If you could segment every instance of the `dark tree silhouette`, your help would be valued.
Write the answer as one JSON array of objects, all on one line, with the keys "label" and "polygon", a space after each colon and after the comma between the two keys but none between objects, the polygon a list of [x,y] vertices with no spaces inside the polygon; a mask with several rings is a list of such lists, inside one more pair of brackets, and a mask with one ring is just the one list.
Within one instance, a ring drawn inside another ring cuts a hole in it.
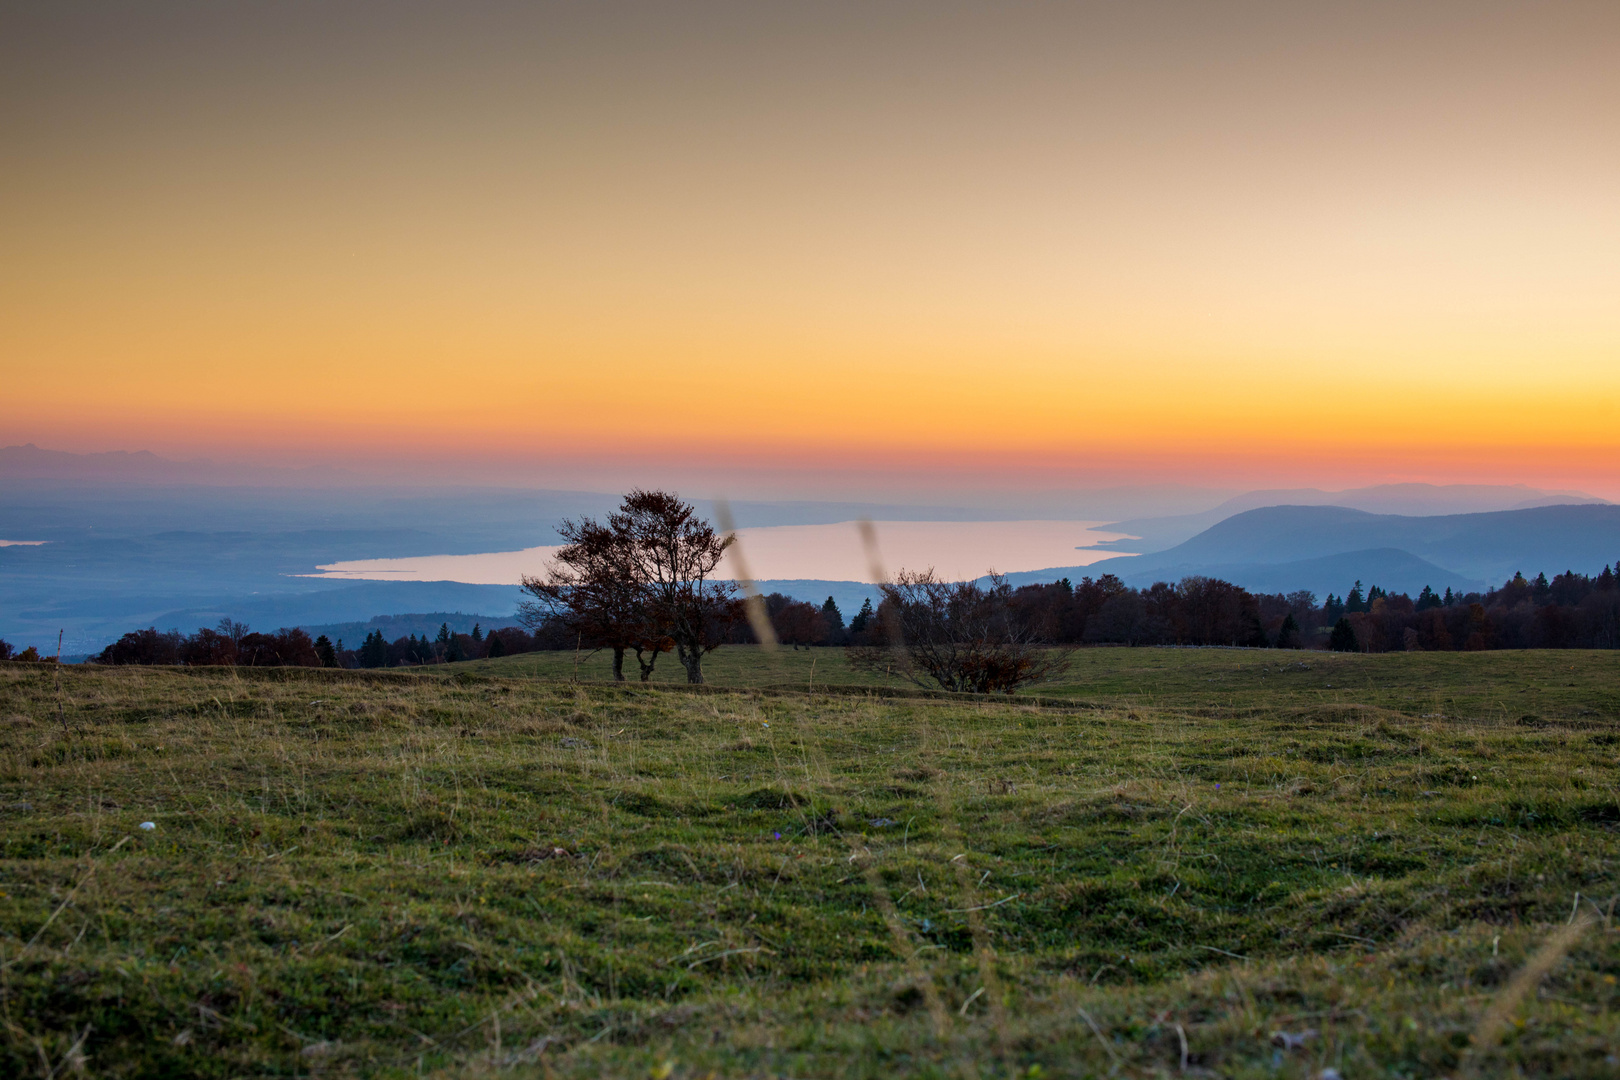
[{"label": "dark tree silhouette", "polygon": [[720,645],[743,611],[734,597],[735,587],[731,582],[712,579],[735,536],[721,536],[711,524],[698,516],[693,506],[672,493],[636,490],[625,497],[619,510],[608,517],[611,530],[628,538],[635,582],[645,593],[648,610],[671,641],[690,683],[703,683],[702,657]]},{"label": "dark tree silhouette", "polygon": [[864,599],[861,607],[850,623],[849,630],[852,635],[866,634],[875,614],[870,597]]},{"label": "dark tree silhouette", "polygon": [[1291,611],[1285,617],[1277,635],[1276,647],[1280,649],[1299,649],[1301,645],[1300,626]]},{"label": "dark tree silhouette", "polygon": [[894,671],[921,686],[933,684],[945,690],[978,693],[1013,693],[1019,686],[1053,676],[1067,664],[1067,650],[1045,646],[1040,639],[1034,624],[1013,602],[1013,590],[1000,575],[990,574],[988,588],[973,582],[944,582],[931,570],[918,573],[900,570],[893,581],[880,586],[884,596],[876,622],[887,627],[891,646],[854,649],[851,660],[861,667]]},{"label": "dark tree silhouette", "polygon": [[380,630],[372,630],[366,637],[361,647],[358,651],[358,660],[362,668],[379,668],[385,666],[388,660],[388,645]]},{"label": "dark tree silhouette", "polygon": [[825,640],[828,645],[841,645],[847,642],[847,634],[841,612],[832,596],[828,596],[820,610],[821,617],[826,630]]},{"label": "dark tree silhouette", "polygon": [[765,608],[778,642],[796,649],[820,643],[827,639],[828,627],[821,610],[814,605],[780,593],[772,593],[764,598]]},{"label": "dark tree silhouette", "polygon": [[1342,617],[1334,624],[1329,641],[1330,650],[1341,652],[1355,652],[1360,650],[1354,628],[1346,617]]},{"label": "dark tree silhouette", "polygon": [[642,572],[629,523],[622,511],[601,524],[589,518],[563,522],[557,530],[566,542],[543,578],[524,576],[521,587],[534,598],[519,604],[518,619],[533,632],[562,627],[568,636],[595,648],[611,649],[615,681],[624,681],[623,664],[626,651],[634,651],[643,682],[650,680],[658,655],[674,645]]},{"label": "dark tree silhouette", "polygon": [[118,641],[106,647],[97,658],[98,663],[112,665],[154,665],[175,664],[180,662],[181,635],[176,631],[164,633],[149,628],[124,634]]}]

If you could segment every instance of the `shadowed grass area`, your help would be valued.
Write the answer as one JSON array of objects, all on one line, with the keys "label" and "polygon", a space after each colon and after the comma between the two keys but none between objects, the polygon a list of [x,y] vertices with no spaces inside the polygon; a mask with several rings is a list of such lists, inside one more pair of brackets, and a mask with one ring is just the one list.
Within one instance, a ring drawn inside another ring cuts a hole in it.
[{"label": "shadowed grass area", "polygon": [[[1573,653],[1373,656],[1111,649],[1080,653],[1065,706],[717,688],[701,693],[534,679],[532,655],[409,673],[85,668],[0,666],[0,1068],[5,1075],[208,1076],[270,1075],[989,1076],[1318,1075],[1614,1075],[1620,943],[1609,922],[1620,888],[1620,729],[1615,656]],[[1597,920],[1477,1051],[1469,1038],[1504,985],[1553,931],[1580,914]],[[793,686],[813,655],[727,650],[737,677]]]}]

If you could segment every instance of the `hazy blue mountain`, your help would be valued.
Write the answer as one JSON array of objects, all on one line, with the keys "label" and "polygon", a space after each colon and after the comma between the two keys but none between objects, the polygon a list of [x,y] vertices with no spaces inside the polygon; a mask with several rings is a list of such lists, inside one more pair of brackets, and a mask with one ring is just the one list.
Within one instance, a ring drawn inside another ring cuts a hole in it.
[{"label": "hazy blue mountain", "polygon": [[1176,582],[1187,576],[1208,576],[1230,581],[1256,592],[1287,593],[1302,589],[1313,591],[1320,600],[1330,592],[1343,595],[1356,580],[1379,585],[1391,591],[1417,594],[1426,585],[1442,592],[1447,587],[1465,592],[1485,588],[1486,581],[1465,577],[1400,549],[1378,548],[1275,563],[1249,562],[1226,563],[1193,561],[1144,567],[1141,560],[1125,556],[1084,567],[1061,567],[1005,575],[1014,586],[1051,582],[1067,577],[1071,582],[1112,573],[1133,587],[1145,587],[1160,581]]},{"label": "hazy blue mountain", "polygon": [[1235,497],[1200,513],[1123,520],[1107,526],[1107,530],[1128,533],[1133,539],[1106,542],[1099,547],[1139,554],[1159,553],[1186,541],[1214,525],[1247,510],[1283,505],[1344,507],[1381,515],[1426,516],[1478,513],[1552,505],[1602,505],[1607,501],[1577,492],[1550,492],[1521,485],[1437,485],[1409,483],[1372,486],[1335,492],[1317,489],[1255,490]]},{"label": "hazy blue mountain", "polygon": [[34,479],[61,482],[107,482],[216,485],[273,484],[306,488],[353,480],[343,470],[327,466],[297,468],[216,462],[206,459],[180,461],[164,458],[149,451],[117,451],[83,454],[45,449],[30,443],[0,447],[0,480]]},{"label": "hazy blue mountain", "polygon": [[454,633],[470,633],[476,625],[484,632],[519,625],[512,617],[437,611],[422,613],[411,613],[373,617],[368,620],[318,624],[299,624],[312,638],[323,634],[334,642],[341,640],[346,647],[356,647],[374,630],[380,631],[386,640],[391,642],[401,637],[424,635],[430,639],[435,638],[441,626],[447,626]]},{"label": "hazy blue mountain", "polygon": [[[1255,592],[1286,593],[1308,588],[1320,599],[1330,593],[1345,594],[1355,580],[1379,585],[1392,592],[1403,592],[1416,596],[1425,585],[1441,591],[1447,588],[1463,592],[1481,590],[1488,584],[1484,580],[1468,578],[1397,548],[1379,548],[1279,563],[1192,564],[1149,571],[1122,573],[1125,583],[1140,587],[1161,580],[1176,580],[1194,574],[1229,580]],[[1128,563],[1115,567],[1115,572],[1126,570]]]},{"label": "hazy blue mountain", "polygon": [[522,594],[516,587],[445,582],[345,582],[342,587],[313,593],[267,595],[165,612],[153,620],[159,629],[178,628],[188,632],[200,626],[212,626],[225,616],[261,629],[370,621],[379,611],[391,614],[400,612],[449,611],[510,619]]},{"label": "hazy blue mountain", "polygon": [[[1352,554],[1375,569],[1387,564],[1389,574],[1415,568],[1390,556],[1392,549],[1469,581],[1499,583],[1517,571],[1554,574],[1568,569],[1592,573],[1620,557],[1620,506],[1606,505],[1560,505],[1484,513],[1420,517],[1373,514],[1351,508],[1324,506],[1276,506],[1243,512],[1216,524],[1188,541],[1160,553],[1113,561],[1110,568],[1128,581],[1141,582],[1234,568],[1274,567]],[[1355,573],[1365,581],[1373,582],[1367,573]],[[1303,580],[1297,587],[1314,587]]]}]

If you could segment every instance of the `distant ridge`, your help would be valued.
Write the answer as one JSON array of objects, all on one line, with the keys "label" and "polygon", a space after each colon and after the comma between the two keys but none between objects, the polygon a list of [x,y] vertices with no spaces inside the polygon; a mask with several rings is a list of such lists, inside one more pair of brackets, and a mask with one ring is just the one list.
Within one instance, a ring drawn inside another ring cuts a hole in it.
[{"label": "distant ridge", "polygon": [[344,470],[324,465],[296,468],[217,462],[206,459],[175,461],[147,451],[113,451],[85,454],[45,449],[31,443],[0,447],[0,479],[163,484],[260,485],[321,487],[353,481]]},{"label": "distant ridge", "polygon": [[432,612],[374,616],[368,620],[318,624],[301,624],[300,628],[314,637],[323,634],[335,642],[342,639],[347,646],[356,646],[372,631],[380,631],[386,640],[391,642],[401,637],[423,635],[433,638],[441,626],[447,626],[453,633],[470,633],[476,625],[485,632],[520,625],[512,616],[494,616],[458,612]]},{"label": "distant ridge", "polygon": [[486,612],[485,618],[511,618],[521,594],[515,587],[467,584],[456,582],[367,582],[316,592],[239,598],[214,605],[171,611],[157,617],[154,624],[160,629],[174,627],[188,631],[199,626],[211,626],[224,616],[246,623],[257,629],[364,622],[374,619],[379,612],[434,611]]},{"label": "distant ridge", "polygon": [[[1426,516],[1382,515],[1336,506],[1275,506],[1243,512],[1214,525],[1189,540],[1157,554],[1122,558],[1103,564],[1131,584],[1143,584],[1193,573],[1224,576],[1247,587],[1264,580],[1268,591],[1330,587],[1320,574],[1329,571],[1341,579],[1333,587],[1340,591],[1356,578],[1394,588],[1429,584],[1437,588],[1450,584],[1498,584],[1516,572],[1554,574],[1568,569],[1591,573],[1620,558],[1620,505],[1553,505],[1488,513]],[[1419,583],[1408,575],[1434,573],[1434,579]]]},{"label": "distant ridge", "polygon": [[1126,533],[1131,539],[1104,542],[1097,547],[1148,555],[1184,542],[1216,524],[1249,510],[1278,506],[1336,506],[1382,515],[1415,516],[1438,516],[1502,511],[1553,505],[1608,505],[1607,500],[1573,491],[1552,492],[1521,485],[1439,485],[1404,483],[1364,487],[1335,492],[1316,489],[1258,490],[1236,496],[1208,510],[1193,514],[1125,520],[1106,525],[1107,530]]},{"label": "distant ridge", "polygon": [[1448,588],[1463,592],[1484,590],[1491,582],[1468,578],[1397,548],[1380,548],[1334,554],[1316,558],[1269,564],[1264,563],[1197,565],[1168,568],[1148,575],[1125,573],[1124,578],[1130,585],[1152,584],[1143,578],[1174,581],[1193,574],[1231,581],[1255,592],[1284,593],[1306,588],[1323,598],[1328,592],[1344,594],[1355,580],[1378,585],[1389,591],[1417,595],[1426,585],[1440,592]]}]

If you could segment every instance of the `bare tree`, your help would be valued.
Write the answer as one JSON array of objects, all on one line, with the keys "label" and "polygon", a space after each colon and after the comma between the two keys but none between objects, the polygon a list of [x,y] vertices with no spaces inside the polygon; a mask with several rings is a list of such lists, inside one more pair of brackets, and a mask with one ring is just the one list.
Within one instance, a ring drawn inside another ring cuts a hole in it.
[{"label": "bare tree", "polygon": [[1021,685],[1053,677],[1067,665],[1068,651],[1042,644],[1035,620],[1025,616],[1013,602],[1012,589],[1000,575],[990,574],[988,588],[973,582],[946,582],[932,572],[901,572],[880,587],[885,597],[878,613],[890,640],[889,648],[869,647],[851,650],[851,660],[866,668],[893,670],[921,686],[935,685],[949,691],[1011,694]]},{"label": "bare tree", "polygon": [[731,582],[711,580],[734,536],[721,536],[710,523],[699,517],[693,507],[672,493],[637,490],[626,496],[619,510],[608,518],[613,531],[628,538],[628,549],[633,553],[635,580],[645,592],[657,620],[672,641],[689,683],[703,683],[702,657],[719,646],[742,613]]},{"label": "bare tree", "polygon": [[614,680],[624,681],[623,665],[626,651],[634,651],[643,683],[649,680],[659,654],[668,651],[673,645],[642,577],[632,539],[614,514],[605,525],[588,518],[563,522],[558,531],[566,542],[543,578],[524,575],[521,587],[534,598],[519,604],[518,619],[533,632],[547,624],[560,624],[591,647],[611,649]]}]

